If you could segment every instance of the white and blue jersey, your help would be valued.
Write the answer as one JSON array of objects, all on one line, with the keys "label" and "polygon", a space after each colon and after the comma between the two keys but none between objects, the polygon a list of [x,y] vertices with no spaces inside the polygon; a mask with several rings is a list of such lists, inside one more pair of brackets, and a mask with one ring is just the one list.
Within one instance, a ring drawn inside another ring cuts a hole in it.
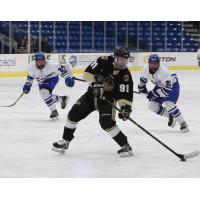
[{"label": "white and blue jersey", "polygon": [[166,100],[173,101],[175,104],[179,96],[179,86],[178,79],[176,74],[172,73],[168,70],[167,66],[163,64],[161,64],[156,72],[152,74],[149,71],[149,67],[147,63],[144,68],[141,74],[140,79],[139,87],[142,88],[144,87],[145,88],[148,81],[151,81],[155,86],[153,90],[152,91],[153,95],[157,98],[157,101],[168,101]]},{"label": "white and blue jersey", "polygon": [[[152,111],[158,115],[169,118],[168,125],[169,126],[174,127],[177,121],[180,125],[180,131],[185,132],[189,131],[186,123],[179,109],[176,104],[179,97],[180,86],[179,85],[178,79],[176,74],[170,72],[167,67],[166,65],[160,63],[159,67],[155,73],[150,73],[149,68],[149,64],[146,65],[143,70],[140,77],[140,82],[138,86],[139,92],[147,94],[148,102],[148,108]],[[146,85],[148,81],[151,81],[155,86],[149,93],[147,89]]]},{"label": "white and blue jersey", "polygon": [[35,61],[32,62],[29,67],[28,70],[27,82],[31,83],[32,84],[35,78],[39,84],[39,87],[40,89],[45,88],[51,90],[53,90],[59,79],[59,76],[61,76],[65,78],[68,76],[71,76],[71,73],[69,67],[67,66],[60,65],[60,64],[50,60],[46,60],[46,63],[44,68],[42,69],[38,69]]},{"label": "white and blue jersey", "polygon": [[200,47],[197,51],[197,57],[198,65],[200,68]]}]

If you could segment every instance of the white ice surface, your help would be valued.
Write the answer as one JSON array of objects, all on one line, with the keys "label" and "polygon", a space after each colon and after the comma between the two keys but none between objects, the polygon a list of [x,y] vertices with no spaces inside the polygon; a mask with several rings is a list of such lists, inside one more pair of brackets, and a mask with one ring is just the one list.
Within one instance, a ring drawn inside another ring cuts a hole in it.
[{"label": "white ice surface", "polygon": [[[129,121],[125,122],[117,119],[117,123],[123,132],[127,135],[135,156],[130,158],[120,158],[116,153],[119,148],[117,144],[100,127],[98,123],[98,113],[94,112],[85,119],[80,122],[75,133],[75,139],[71,142],[70,147],[65,155],[61,155],[51,150],[52,143],[62,138],[64,124],[68,111],[76,100],[86,91],[87,85],[86,83],[76,81],[75,87],[71,89],[66,87],[63,80],[61,80],[54,92],[60,95],[66,94],[70,96],[69,104],[65,110],[61,110],[59,104],[57,107],[60,115],[58,121],[50,121],[49,116],[50,112],[39,96],[38,88],[35,82],[29,95],[24,95],[14,107],[8,108],[0,108],[0,177],[95,177],[115,177],[119,178],[148,177],[161,177],[165,178],[170,177],[200,177],[200,156],[190,159],[186,162],[180,162],[178,158],[133,124]],[[167,119],[160,117],[148,110],[147,105],[147,101],[144,96],[136,95],[134,97],[133,111],[131,117],[137,122],[177,152],[180,153],[187,153],[200,148],[200,122],[199,118],[200,92],[200,71],[177,71],[181,88],[181,92],[178,105],[190,128],[190,133],[180,133],[178,124],[173,130],[167,126]],[[21,89],[25,81],[25,78],[14,78],[12,79],[0,79],[0,105],[8,105],[13,103],[21,93]],[[133,77],[136,91],[140,73],[133,73]]]}]

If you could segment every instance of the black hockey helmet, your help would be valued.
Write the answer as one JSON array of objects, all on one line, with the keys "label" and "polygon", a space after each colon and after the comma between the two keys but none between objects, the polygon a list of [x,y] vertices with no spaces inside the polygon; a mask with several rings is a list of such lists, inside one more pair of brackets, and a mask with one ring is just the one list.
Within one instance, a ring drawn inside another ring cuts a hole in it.
[{"label": "black hockey helmet", "polygon": [[130,56],[130,53],[127,47],[117,47],[114,52],[114,56],[127,58],[127,60]]}]

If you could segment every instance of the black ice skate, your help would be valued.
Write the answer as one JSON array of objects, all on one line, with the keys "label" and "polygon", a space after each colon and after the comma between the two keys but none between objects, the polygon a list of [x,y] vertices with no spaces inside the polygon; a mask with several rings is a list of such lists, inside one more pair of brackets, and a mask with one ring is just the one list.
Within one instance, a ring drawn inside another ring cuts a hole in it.
[{"label": "black ice skate", "polygon": [[57,111],[58,110],[54,110],[54,112],[53,110],[50,116],[50,119],[53,120],[57,120],[58,119],[58,115],[59,115]]},{"label": "black ice skate", "polygon": [[168,126],[169,126],[173,128],[175,127],[176,122],[175,117],[174,119],[170,113],[169,115]]},{"label": "black ice skate", "polygon": [[188,125],[187,126],[186,122],[184,122],[180,125],[181,127],[180,128],[181,132],[185,133],[188,132],[189,132]]},{"label": "black ice skate", "polygon": [[68,149],[69,145],[70,142],[63,139],[61,140],[60,140],[57,142],[53,143],[53,145],[52,150],[59,153],[66,153],[64,152]]},{"label": "black ice skate", "polygon": [[65,109],[68,102],[69,98],[68,96],[62,96],[61,99],[62,97],[61,105],[61,109]]},{"label": "black ice skate", "polygon": [[119,150],[118,151],[119,156],[122,157],[129,157],[133,156],[133,154],[132,149],[128,143],[126,144]]}]

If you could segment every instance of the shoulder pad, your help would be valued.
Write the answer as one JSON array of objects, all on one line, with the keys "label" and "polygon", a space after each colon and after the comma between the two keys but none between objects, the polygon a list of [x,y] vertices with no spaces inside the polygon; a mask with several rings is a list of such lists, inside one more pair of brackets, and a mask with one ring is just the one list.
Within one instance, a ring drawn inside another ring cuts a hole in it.
[{"label": "shoulder pad", "polygon": [[103,60],[108,60],[108,56],[101,56],[100,58]]},{"label": "shoulder pad", "polygon": [[97,61],[99,63],[105,62],[112,63],[114,62],[114,60],[112,56],[102,56],[98,58]]},{"label": "shoulder pad", "polygon": [[109,59],[108,58],[107,56],[102,56],[98,58],[97,61],[99,63],[103,62]]}]

